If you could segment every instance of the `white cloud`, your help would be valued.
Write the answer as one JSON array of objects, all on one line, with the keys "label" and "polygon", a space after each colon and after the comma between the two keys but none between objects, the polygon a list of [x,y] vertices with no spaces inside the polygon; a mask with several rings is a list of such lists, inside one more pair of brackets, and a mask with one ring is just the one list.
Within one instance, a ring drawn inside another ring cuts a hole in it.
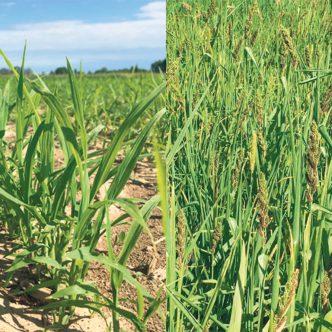
[{"label": "white cloud", "polygon": [[165,47],[166,33],[166,5],[165,1],[155,1],[141,7],[136,19],[118,22],[90,23],[79,21],[59,21],[22,24],[14,26],[10,29],[4,30],[0,30],[0,47],[6,52],[21,51],[26,40],[29,51],[68,51],[68,53],[72,51],[98,51],[109,52],[122,50],[127,51],[140,48],[149,49],[161,48]]},{"label": "white cloud", "polygon": [[162,20],[165,19],[166,11],[166,2],[164,1],[154,1],[156,2],[151,2],[144,6],[140,8],[140,12],[136,15],[140,18],[149,18]]}]

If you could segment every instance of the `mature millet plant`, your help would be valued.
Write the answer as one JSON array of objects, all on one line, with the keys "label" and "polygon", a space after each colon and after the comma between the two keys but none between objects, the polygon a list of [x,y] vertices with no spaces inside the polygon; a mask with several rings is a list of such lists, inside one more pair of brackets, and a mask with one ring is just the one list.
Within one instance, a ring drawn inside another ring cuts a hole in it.
[{"label": "mature millet plant", "polygon": [[295,68],[297,66],[298,62],[297,56],[293,41],[290,33],[285,27],[281,26],[280,25],[280,30],[281,34],[285,47],[287,50],[291,58],[292,64]]},{"label": "mature millet plant", "polygon": [[241,174],[242,167],[243,167],[245,153],[244,155],[244,150],[245,149],[241,148],[238,154],[238,155],[235,168],[234,169],[232,175],[232,186],[233,190],[236,190],[238,185],[239,178]]},{"label": "mature millet plant", "polygon": [[[332,86],[331,84],[325,93],[321,104],[321,115],[324,116],[332,107]],[[332,117],[332,113],[331,111],[330,117]]]},{"label": "mature millet plant", "polygon": [[257,134],[254,130],[251,143],[249,159],[250,163],[250,169],[251,173],[253,173],[255,168],[256,159],[257,153]]},{"label": "mature millet plant", "polygon": [[215,255],[216,249],[221,238],[221,232],[219,227],[217,226],[214,231],[213,233],[212,246],[211,251],[212,255]]},{"label": "mature millet plant", "polygon": [[189,11],[192,11],[192,6],[185,2],[182,2],[182,7]]},{"label": "mature millet plant", "polygon": [[307,45],[305,49],[305,62],[308,68],[309,66],[310,68],[312,61],[312,55],[313,49],[312,45]]},{"label": "mature millet plant", "polygon": [[328,307],[329,303],[329,295],[331,291],[331,283],[332,281],[328,273],[328,272],[325,271],[323,280],[321,284],[321,298],[322,306],[325,310]]},{"label": "mature millet plant", "polygon": [[282,331],[286,323],[287,313],[292,304],[295,299],[295,296],[298,285],[299,269],[296,269],[289,279],[288,280],[285,287],[285,291],[283,296],[281,299],[278,312],[276,316],[275,317],[274,325],[276,331]]},{"label": "mature millet plant", "polygon": [[243,37],[241,37],[238,42],[236,46],[233,55],[234,53],[234,57],[237,61],[239,58],[239,57],[243,41],[244,41]]},{"label": "mature millet plant", "polygon": [[318,127],[315,121],[313,121],[310,130],[309,138],[308,142],[307,163],[307,189],[306,194],[308,202],[312,203],[314,195],[317,189],[318,183],[318,166],[320,154],[319,139],[320,141]]},{"label": "mature millet plant", "polygon": [[257,197],[257,205],[259,224],[259,233],[265,242],[266,236],[266,231],[267,227],[270,222],[270,219],[268,213],[268,192],[266,179],[264,173],[261,173],[259,179],[259,185]]},{"label": "mature millet plant", "polygon": [[262,96],[260,91],[258,91],[256,97],[256,110],[257,116],[258,130],[257,134],[258,144],[261,150],[263,158],[265,159],[267,151],[267,147],[266,142],[263,131],[263,119],[264,121],[263,112],[263,105]]},{"label": "mature millet plant", "polygon": [[254,46],[257,38],[258,36],[258,30],[257,30],[252,34],[250,42],[252,46]]}]

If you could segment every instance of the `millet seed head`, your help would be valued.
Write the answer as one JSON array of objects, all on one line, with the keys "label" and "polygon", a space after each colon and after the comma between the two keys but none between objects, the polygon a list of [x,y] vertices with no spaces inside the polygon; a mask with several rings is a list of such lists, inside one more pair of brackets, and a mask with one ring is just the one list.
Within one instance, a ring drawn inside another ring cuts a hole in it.
[{"label": "millet seed head", "polygon": [[266,229],[269,223],[270,223],[270,219],[268,213],[269,208],[268,195],[267,183],[266,180],[265,175],[262,171],[259,178],[259,185],[257,197],[257,207],[258,211],[259,227],[259,232],[261,236],[265,241],[266,238]]},{"label": "millet seed head", "polygon": [[318,127],[315,121],[313,121],[310,129],[310,133],[308,142],[307,163],[307,189],[306,193],[307,197],[309,203],[312,203],[313,199],[313,195],[314,195],[317,189],[318,183],[318,166],[320,154],[320,139],[319,134]]},{"label": "millet seed head", "polygon": [[329,295],[331,291],[331,284],[332,280],[331,280],[329,275],[327,271],[326,273],[325,271],[323,280],[321,284],[321,299],[323,308],[326,308],[329,304]]},{"label": "millet seed head", "polygon": [[290,55],[291,56],[292,64],[295,68],[297,66],[298,62],[297,56],[293,41],[290,33],[286,28],[281,25],[280,28],[281,35],[284,43],[285,47]]}]

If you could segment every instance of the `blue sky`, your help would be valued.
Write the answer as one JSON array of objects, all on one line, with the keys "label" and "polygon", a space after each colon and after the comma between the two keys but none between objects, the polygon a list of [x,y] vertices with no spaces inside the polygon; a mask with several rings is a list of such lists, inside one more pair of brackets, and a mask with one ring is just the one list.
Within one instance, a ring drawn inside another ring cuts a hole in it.
[{"label": "blue sky", "polygon": [[[24,0],[0,0],[0,47],[7,55],[15,65],[19,65],[25,40],[27,40],[27,51],[26,66],[38,72],[51,70],[65,64],[65,56],[69,57],[74,67],[78,67],[81,60],[85,70],[94,70],[105,66],[114,69],[126,67],[136,64],[147,69],[153,61],[164,58],[166,54],[165,46],[166,42],[166,0]],[[0,67],[5,67],[4,63],[0,58]]]}]

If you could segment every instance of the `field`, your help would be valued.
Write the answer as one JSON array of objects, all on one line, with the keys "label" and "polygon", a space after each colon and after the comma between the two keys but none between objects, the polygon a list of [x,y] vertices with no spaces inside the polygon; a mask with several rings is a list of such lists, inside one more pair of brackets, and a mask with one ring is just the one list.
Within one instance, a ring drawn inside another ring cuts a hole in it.
[{"label": "field", "polygon": [[[161,75],[148,73],[137,74],[84,74],[82,81],[82,93],[84,97],[85,110],[86,114],[86,125],[88,130],[101,124],[105,126],[110,134],[111,129],[119,126],[131,108],[157,86],[162,83],[162,79]],[[41,77],[50,90],[55,92],[58,98],[69,111],[73,114],[73,107],[71,97],[70,85],[68,83],[68,77],[65,75],[48,75]],[[158,110],[160,110],[163,106],[162,98],[158,98],[147,112],[146,117],[138,119],[138,126],[131,131],[135,134],[135,129],[139,130],[147,119]],[[9,76],[0,76],[0,88],[3,89],[5,84],[9,79]],[[15,86],[15,80],[13,79],[13,84]]]},{"label": "field", "polygon": [[0,330],[12,331],[64,330],[69,326],[68,331],[160,331],[164,330],[165,312],[163,305],[163,290],[165,263],[164,235],[157,191],[157,178],[155,159],[160,160],[163,148],[160,140],[164,134],[164,77],[155,74],[95,75],[75,74],[68,61],[68,76],[25,77],[23,72],[17,72],[7,58],[2,54],[15,75],[0,77],[0,301],[1,313]]},{"label": "field", "polygon": [[167,10],[167,104],[169,125],[171,129],[167,155],[168,198],[167,263],[167,286],[168,304],[167,331],[239,331],[332,331],[331,288],[332,268],[332,123],[331,46],[331,2],[323,0],[313,1],[264,0],[233,1],[209,0],[180,2],[169,0]]}]

